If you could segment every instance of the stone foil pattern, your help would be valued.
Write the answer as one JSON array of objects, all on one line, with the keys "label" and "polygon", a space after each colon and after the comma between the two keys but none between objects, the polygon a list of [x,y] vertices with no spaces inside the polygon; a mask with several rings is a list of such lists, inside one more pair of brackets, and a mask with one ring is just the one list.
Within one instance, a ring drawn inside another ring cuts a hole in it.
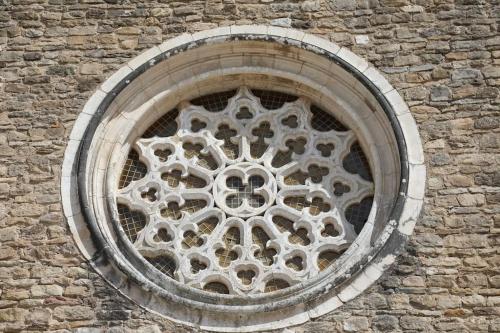
[{"label": "stone foil pattern", "polygon": [[330,114],[304,98],[276,92],[249,89],[243,86],[236,90],[214,94],[183,103],[157,120],[135,141],[124,166],[116,193],[119,222],[134,247],[155,267],[167,276],[187,285],[210,292],[241,295],[275,291],[310,279],[329,267],[356,238],[371,209],[374,187],[368,162],[353,133]]}]

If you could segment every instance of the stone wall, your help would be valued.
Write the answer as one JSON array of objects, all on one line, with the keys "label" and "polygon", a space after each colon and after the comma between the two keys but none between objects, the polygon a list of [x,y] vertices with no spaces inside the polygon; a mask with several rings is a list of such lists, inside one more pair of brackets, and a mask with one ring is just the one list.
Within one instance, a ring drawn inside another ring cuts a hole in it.
[{"label": "stone wall", "polygon": [[420,127],[428,166],[428,185],[425,210],[405,253],[391,271],[367,292],[336,311],[292,330],[298,332],[500,331],[500,205],[500,172],[499,167],[500,133],[500,38],[498,34],[500,2],[476,0],[356,0],[304,1],[238,0],[174,2],[170,1],[143,2],[84,0],[0,0],[0,331],[43,331],[81,329],[87,331],[191,332],[196,330],[179,326],[143,310],[124,299],[87,266],[78,251],[62,215],[59,190],[59,178],[63,153],[74,120],[95,88],[124,63],[145,49],[186,31],[191,32],[231,24],[270,24],[293,27],[328,38],[364,57],[381,70],[405,98]]}]

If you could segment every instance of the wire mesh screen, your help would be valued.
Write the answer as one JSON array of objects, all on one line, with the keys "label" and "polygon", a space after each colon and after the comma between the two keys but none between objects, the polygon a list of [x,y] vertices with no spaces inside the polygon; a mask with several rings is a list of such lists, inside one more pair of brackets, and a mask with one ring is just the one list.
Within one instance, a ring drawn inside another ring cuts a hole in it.
[{"label": "wire mesh screen", "polygon": [[309,175],[310,178],[313,183],[320,183],[323,179],[323,177],[328,175],[330,170],[326,167],[322,167],[314,164],[308,167]]},{"label": "wire mesh screen", "polygon": [[302,170],[298,170],[298,171],[292,173],[286,176],[284,179],[285,184],[290,185],[304,185],[306,181],[309,176],[309,174],[301,171]]},{"label": "wire mesh screen", "polygon": [[194,274],[196,274],[203,270],[205,270],[208,266],[204,263],[196,259],[191,259],[190,263],[191,267],[191,272]]},{"label": "wire mesh screen", "polygon": [[319,131],[324,132],[332,130],[339,131],[347,131],[348,129],[339,121],[332,115],[313,104],[310,109],[313,115],[312,117],[311,124],[313,128]]},{"label": "wire mesh screen", "polygon": [[200,144],[194,144],[187,142],[183,144],[184,154],[186,158],[190,159],[194,157],[198,158],[197,164],[207,169],[211,170],[215,170],[218,166],[217,162],[213,156],[209,153],[205,154],[201,152],[204,147]]},{"label": "wire mesh screen", "polygon": [[198,106],[202,106],[208,111],[213,112],[217,112],[221,111],[226,108],[228,104],[228,100],[236,94],[236,90],[229,90],[231,91],[220,92],[207,95],[196,98],[190,101],[191,103]]},{"label": "wire mesh screen", "polygon": [[203,288],[203,290],[210,292],[222,294],[229,294],[229,290],[227,286],[224,284],[220,282],[209,282],[211,283],[207,283]]},{"label": "wire mesh screen", "polygon": [[308,231],[304,228],[299,228],[295,230],[293,225],[294,223],[293,221],[282,216],[277,215],[273,216],[272,220],[280,232],[289,232],[290,234],[288,238],[288,241],[293,244],[297,244],[305,246],[310,244],[310,241],[308,237]]},{"label": "wire mesh screen", "polygon": [[252,135],[258,139],[250,144],[250,148],[251,156],[255,158],[258,158],[262,156],[268,148],[269,144],[265,142],[266,138],[268,139],[273,137],[274,133],[271,129],[271,126],[269,122],[261,122],[258,127],[255,127],[252,131]]},{"label": "wire mesh screen", "polygon": [[203,234],[211,234],[211,233],[216,227],[219,222],[219,219],[216,217],[209,217],[198,224],[199,232]]},{"label": "wire mesh screen", "polygon": [[264,179],[259,176],[255,176],[249,177],[248,184],[244,185],[242,179],[238,177],[233,176],[226,179],[226,184],[229,188],[237,191],[235,194],[227,196],[226,203],[230,208],[236,208],[242,205],[243,201],[246,200],[251,207],[260,207],[265,204],[265,199],[260,195],[254,194],[254,191],[264,185]]},{"label": "wire mesh screen", "polygon": [[178,126],[176,120],[179,113],[178,109],[173,109],[161,117],[152,124],[143,134],[143,138],[150,138],[155,136],[162,137],[167,137],[175,135],[177,131]]},{"label": "wire mesh screen", "polygon": [[302,196],[289,196],[284,199],[284,204],[285,204],[299,211],[301,211],[306,208],[309,208],[309,213],[312,215],[317,215],[323,212],[328,212],[331,208],[329,204],[325,202],[321,198],[317,197],[313,198],[311,202],[307,201],[306,197]]},{"label": "wire mesh screen", "polygon": [[168,219],[177,220],[181,219],[185,213],[192,214],[202,209],[207,206],[207,202],[205,200],[197,199],[188,199],[190,200],[185,200],[184,205],[180,206],[177,202],[168,202],[167,207],[160,209],[160,214],[164,217]]},{"label": "wire mesh screen", "polygon": [[255,252],[254,256],[259,260],[266,266],[272,265],[274,261],[274,257],[278,252],[274,249],[267,247],[267,243],[270,239],[266,232],[260,227],[254,227],[252,230],[252,240],[260,249]]},{"label": "wire mesh screen", "polygon": [[303,270],[303,260],[301,257],[297,256],[294,257],[290,259],[285,262],[286,266],[296,271],[300,271]]},{"label": "wire mesh screen", "polygon": [[231,159],[236,159],[239,154],[239,146],[237,143],[233,143],[232,138],[238,138],[238,134],[236,130],[232,129],[227,125],[220,125],[215,135],[216,138],[224,141],[222,148],[226,156]]},{"label": "wire mesh screen", "polygon": [[266,283],[264,292],[271,292],[287,288],[291,285],[286,281],[281,279],[272,279]]},{"label": "wire mesh screen", "polygon": [[141,197],[146,200],[152,202],[156,201],[157,199],[157,190],[153,188],[150,188],[150,189],[141,193]]},{"label": "wire mesh screen", "polygon": [[253,115],[247,107],[241,107],[236,115],[237,120],[238,119],[245,120],[252,119],[253,117]]},{"label": "wire mesh screen", "polygon": [[154,151],[154,155],[158,157],[158,159],[162,162],[164,162],[168,160],[168,157],[172,155],[172,151],[169,149],[158,149]]},{"label": "wire mesh screen", "polygon": [[162,173],[161,177],[168,185],[170,187],[174,188],[178,187],[182,182],[187,189],[197,188],[202,188],[208,185],[206,181],[196,176],[190,174],[186,177],[182,177],[182,171],[174,169],[173,171]]},{"label": "wire mesh screen", "polygon": [[204,242],[202,238],[198,236],[198,234],[193,231],[186,231],[184,234],[184,239],[182,243],[183,247],[185,248],[198,247],[203,246]]},{"label": "wire mesh screen", "polygon": [[287,231],[293,234],[294,230],[293,226],[294,222],[293,221],[287,218],[277,215],[272,217],[272,221],[281,232],[285,232]]},{"label": "wire mesh screen", "polygon": [[333,224],[329,223],[327,224],[326,224],[321,234],[324,237],[335,237],[339,235],[340,234]]},{"label": "wire mesh screen", "polygon": [[223,237],[223,241],[226,247],[218,249],[215,253],[219,260],[219,266],[226,267],[230,265],[230,263],[238,258],[238,254],[232,250],[233,246],[239,245],[241,240],[240,231],[237,227],[231,227],[225,234]]},{"label": "wire mesh screen", "polygon": [[223,238],[224,243],[229,247],[240,244],[241,237],[239,228],[235,227],[231,227],[226,233]]},{"label": "wire mesh screen", "polygon": [[293,102],[299,98],[296,96],[280,92],[267,90],[251,89],[252,93],[259,98],[261,103],[266,109],[271,110],[277,109],[281,108],[284,104],[288,102]]},{"label": "wire mesh screen", "polygon": [[159,229],[157,233],[154,237],[154,240],[158,242],[168,242],[172,240],[172,238],[171,236],[166,229],[162,228],[160,229]]},{"label": "wire mesh screen", "polygon": [[284,151],[280,150],[275,154],[271,162],[271,165],[276,168],[279,168],[293,161],[292,160],[293,153],[300,155],[304,154],[306,149],[307,140],[302,137],[297,137],[299,138],[287,140],[285,143],[288,149]]},{"label": "wire mesh screen", "polygon": [[139,160],[139,155],[136,151],[132,149],[129,153],[121,174],[119,181],[119,189],[129,186],[128,185],[132,182],[140,179],[144,177],[147,173],[147,166]]},{"label": "wire mesh screen", "polygon": [[250,270],[242,270],[237,273],[238,278],[239,278],[244,285],[250,285],[252,282],[256,274],[254,271]]},{"label": "wire mesh screen", "polygon": [[182,243],[184,248],[190,248],[194,246],[199,247],[204,244],[203,238],[200,236],[205,234],[210,235],[217,225],[219,221],[216,217],[211,217],[204,220],[198,224],[198,232],[196,233],[190,230],[184,233],[184,239]]},{"label": "wire mesh screen", "polygon": [[295,232],[290,235],[288,239],[292,244],[298,244],[304,246],[310,245],[310,241],[308,237],[308,233],[307,229],[303,228],[298,228]]},{"label": "wire mesh screen", "polygon": [[146,217],[142,212],[138,211],[133,211],[129,209],[126,205],[118,204],[117,207],[119,220],[122,228],[127,236],[131,242],[135,242],[137,238],[138,233],[145,227],[146,223]]},{"label": "wire mesh screen", "polygon": [[146,260],[150,263],[157,269],[164,274],[170,277],[171,278],[175,278],[174,274],[177,268],[177,266],[174,259],[166,255],[163,255],[159,256],[150,258],[146,257]]},{"label": "wire mesh screen", "polygon": [[331,156],[334,149],[335,149],[335,145],[333,143],[329,143],[327,144],[318,144],[316,147],[317,150],[320,151],[321,155],[324,157],[329,157]]},{"label": "wire mesh screen", "polygon": [[345,212],[345,216],[348,222],[352,224],[357,234],[359,234],[367,220],[370,213],[373,202],[373,197],[367,197],[363,199],[359,204],[354,204],[348,207]]},{"label": "wire mesh screen", "polygon": [[336,259],[340,257],[341,253],[342,252],[337,252],[330,250],[323,252],[319,254],[317,262],[319,270],[322,271],[329,267],[332,263],[333,264]]},{"label": "wire mesh screen", "polygon": [[343,162],[343,166],[345,170],[353,174],[359,174],[364,180],[372,181],[372,176],[370,166],[368,160],[361,147],[357,141],[351,145],[349,154],[344,158]]}]

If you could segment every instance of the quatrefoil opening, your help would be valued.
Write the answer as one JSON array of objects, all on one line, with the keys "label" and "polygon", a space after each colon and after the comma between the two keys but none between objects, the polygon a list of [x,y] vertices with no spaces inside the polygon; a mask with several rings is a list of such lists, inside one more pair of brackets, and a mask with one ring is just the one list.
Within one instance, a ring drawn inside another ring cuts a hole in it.
[{"label": "quatrefoil opening", "polygon": [[277,191],[277,185],[274,177],[271,172],[261,165],[255,163],[241,162],[230,166],[217,175],[213,187],[214,198],[219,208],[225,211],[226,214],[245,218],[261,214],[268,207],[273,204]]},{"label": "quatrefoil opening", "polygon": [[255,190],[261,188],[264,183],[264,179],[259,176],[252,176],[248,179],[248,183],[244,184],[242,179],[236,176],[233,176],[226,179],[226,184],[229,189],[235,190],[236,194],[231,194],[226,197],[226,201],[227,205],[231,208],[239,208],[245,200],[249,205],[256,208],[260,207],[264,204],[265,200],[261,195],[255,194]]}]

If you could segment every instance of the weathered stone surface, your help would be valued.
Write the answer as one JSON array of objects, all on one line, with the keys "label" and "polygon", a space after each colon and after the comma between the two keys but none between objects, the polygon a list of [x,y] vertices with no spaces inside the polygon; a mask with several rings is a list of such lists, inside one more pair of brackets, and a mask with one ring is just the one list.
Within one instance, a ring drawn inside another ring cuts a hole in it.
[{"label": "weathered stone surface", "polygon": [[399,56],[395,58],[394,65],[397,66],[403,66],[414,65],[420,63],[420,58],[417,56],[413,55],[409,55],[407,56]]},{"label": "weathered stone surface", "polygon": [[434,87],[431,89],[430,96],[432,101],[446,101],[450,100],[451,96],[451,91],[448,87],[444,86],[440,86],[438,87]]},{"label": "weathered stone surface", "polygon": [[488,239],[486,235],[476,235],[472,234],[470,235],[451,235],[444,238],[444,245],[446,246],[460,248],[483,248],[488,246]]},{"label": "weathered stone surface", "polygon": [[28,311],[24,309],[12,308],[8,309],[0,309],[0,323],[5,322],[19,322],[23,321]]},{"label": "weathered stone surface", "polygon": [[19,61],[23,59],[23,53],[19,51],[2,51],[0,54],[0,62],[12,62]]},{"label": "weathered stone surface", "polygon": [[376,316],[374,319],[374,327],[383,332],[391,332],[397,330],[399,327],[399,321],[397,317],[396,316],[386,315],[379,315],[381,316]]},{"label": "weathered stone surface", "polygon": [[500,77],[500,69],[497,67],[499,66],[490,66],[483,68],[482,72],[485,77],[488,78],[496,78]]},{"label": "weathered stone surface", "polygon": [[4,242],[17,240],[19,236],[19,231],[18,227],[12,226],[14,227],[5,227],[0,229],[0,242]]},{"label": "weathered stone surface", "polygon": [[358,317],[352,317],[344,321],[343,328],[345,332],[355,332],[366,331],[369,327],[369,323],[366,317],[356,316]]},{"label": "weathered stone surface", "polygon": [[31,293],[33,297],[59,296],[62,295],[63,291],[63,287],[56,285],[36,285],[31,288]]},{"label": "weathered stone surface", "polygon": [[54,309],[53,315],[56,319],[63,320],[71,321],[80,320],[86,320],[94,318],[94,312],[91,307],[85,306],[59,306]]},{"label": "weathered stone surface", "polygon": [[352,10],[356,9],[356,3],[351,1],[345,0],[332,0],[331,3],[334,9],[339,10]]},{"label": "weathered stone surface", "polygon": [[470,177],[463,175],[453,175],[448,177],[448,180],[452,186],[465,187],[472,186],[473,184],[473,179],[470,178]]},{"label": "weathered stone surface", "polygon": [[463,306],[468,307],[473,307],[484,306],[486,302],[486,298],[480,295],[474,295],[472,296],[466,296],[462,297],[462,302]]},{"label": "weathered stone surface", "polygon": [[359,54],[380,70],[405,98],[418,124],[425,151],[428,176],[425,209],[407,248],[406,259],[399,262],[372,289],[333,313],[292,329],[297,332],[383,331],[388,332],[436,332],[499,331],[500,261],[497,251],[500,220],[498,207],[500,115],[498,105],[500,82],[500,39],[497,35],[498,5],[490,1],[455,1],[361,0],[296,1],[256,0],[178,2],[166,1],[130,2],[116,0],[96,1],[39,1],[18,0],[3,2],[0,16],[0,217],[0,331],[43,331],[74,330],[78,332],[110,331],[121,332],[165,332],[194,331],[144,311],[120,296],[89,268],[76,248],[62,214],[58,189],[62,155],[75,118],[92,92],[118,68],[147,48],[182,33],[235,24],[275,24],[294,27],[329,38]]},{"label": "weathered stone surface", "polygon": [[438,309],[448,309],[457,308],[461,307],[462,304],[461,299],[459,296],[449,295],[439,295],[437,296],[436,297],[436,305]]},{"label": "weathered stone surface", "polygon": [[97,75],[102,74],[103,66],[100,64],[82,64],[80,68],[80,73],[84,75]]},{"label": "weathered stone surface", "polygon": [[51,310],[49,309],[36,309],[30,313],[26,318],[26,322],[30,327],[43,328],[48,326],[51,319]]},{"label": "weathered stone surface", "polygon": [[476,69],[465,68],[463,69],[458,69],[453,71],[452,74],[452,80],[455,81],[465,80],[469,79],[478,80],[482,78],[482,76],[481,71],[480,71]]},{"label": "weathered stone surface", "polygon": [[430,323],[430,318],[414,316],[403,316],[402,318],[401,316],[400,324],[402,328],[407,330],[422,331],[428,331],[432,329],[432,327]]}]

